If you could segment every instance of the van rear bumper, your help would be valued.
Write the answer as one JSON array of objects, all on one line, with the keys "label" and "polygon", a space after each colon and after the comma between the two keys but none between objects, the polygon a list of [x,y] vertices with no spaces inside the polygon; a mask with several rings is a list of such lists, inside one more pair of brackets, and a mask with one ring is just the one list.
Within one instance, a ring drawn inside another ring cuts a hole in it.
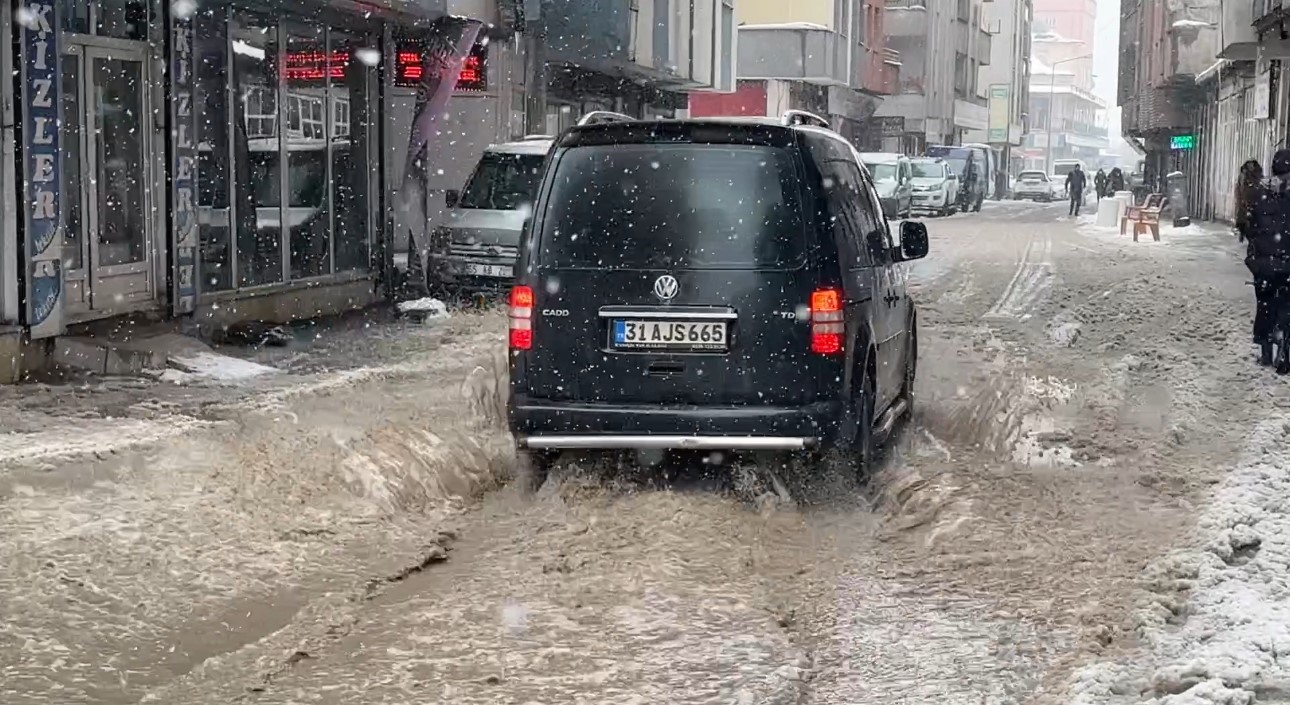
[{"label": "van rear bumper", "polygon": [[509,414],[511,430],[519,447],[535,449],[647,449],[742,450],[795,450],[816,448],[828,443],[835,437],[841,406],[840,401],[824,402],[798,407],[734,406],[722,407],[592,404],[554,402],[517,396],[512,401]]}]

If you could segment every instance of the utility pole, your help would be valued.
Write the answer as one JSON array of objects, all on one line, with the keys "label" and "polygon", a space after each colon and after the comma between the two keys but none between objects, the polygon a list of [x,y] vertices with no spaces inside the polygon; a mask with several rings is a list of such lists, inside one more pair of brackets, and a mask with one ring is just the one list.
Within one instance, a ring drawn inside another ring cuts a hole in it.
[{"label": "utility pole", "polygon": [[525,81],[525,98],[526,130],[528,134],[543,134],[547,132],[546,123],[546,106],[548,76],[546,63],[546,41],[545,20],[542,10],[542,0],[524,0],[523,7],[524,13]]}]

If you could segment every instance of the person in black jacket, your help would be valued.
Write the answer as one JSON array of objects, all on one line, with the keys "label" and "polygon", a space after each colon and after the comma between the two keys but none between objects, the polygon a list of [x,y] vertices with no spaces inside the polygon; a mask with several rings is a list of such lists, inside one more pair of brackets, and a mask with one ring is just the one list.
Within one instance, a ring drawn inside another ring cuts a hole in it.
[{"label": "person in black jacket", "polygon": [[[1260,364],[1269,365],[1273,360],[1273,347],[1290,345],[1290,340],[1278,340],[1276,336],[1279,319],[1285,312],[1290,285],[1290,149],[1282,149],[1275,154],[1272,165],[1273,182],[1247,191],[1245,207],[1249,213],[1244,234],[1249,244],[1246,263],[1254,277],[1257,305],[1253,326],[1254,342],[1260,346]],[[1290,372],[1290,366],[1281,366],[1277,371],[1282,374]],[[1282,360],[1286,359],[1285,350],[1280,350]]]},{"label": "person in black jacket", "polygon": [[1069,215],[1076,216],[1080,215],[1080,210],[1083,200],[1083,192],[1086,185],[1086,175],[1077,163],[1073,170],[1068,173],[1065,184],[1066,189],[1070,199],[1070,204]]},{"label": "person in black jacket", "polygon": [[1107,187],[1108,181],[1106,172],[1103,168],[1099,168],[1094,178],[1094,183],[1098,202],[1104,198],[1107,197]]},{"label": "person in black jacket", "polygon": [[1108,186],[1107,184],[1108,195],[1112,196],[1116,193],[1125,190],[1125,179],[1122,170],[1118,167],[1113,167],[1108,176]]}]

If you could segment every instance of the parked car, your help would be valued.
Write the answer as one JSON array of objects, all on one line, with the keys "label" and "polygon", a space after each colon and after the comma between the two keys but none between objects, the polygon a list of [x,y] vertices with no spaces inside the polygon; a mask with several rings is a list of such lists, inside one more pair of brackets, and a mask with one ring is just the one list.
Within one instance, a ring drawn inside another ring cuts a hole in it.
[{"label": "parked car", "polygon": [[792,110],[782,119],[701,119],[617,122],[573,127],[558,139],[542,178],[509,301],[510,392],[508,420],[530,482],[541,482],[551,461],[561,452],[634,452],[645,462],[674,451],[781,452],[811,463],[840,458],[858,472],[868,468],[876,448],[909,410],[917,357],[916,312],[901,263],[928,254],[926,225],[906,220],[895,245],[875,187],[849,143],[819,118]]},{"label": "parked car", "polygon": [[931,145],[926,149],[926,156],[944,159],[959,178],[959,211],[980,211],[990,186],[986,178],[988,171],[988,163],[984,154],[979,148],[963,146]]},{"label": "parked car", "polygon": [[944,216],[957,212],[958,186],[958,179],[947,163],[940,159],[930,158],[911,159],[911,167],[913,175],[913,211],[922,212]]},{"label": "parked car", "polygon": [[1019,173],[1013,192],[1013,200],[1029,200],[1046,203],[1052,202],[1058,193],[1056,189],[1061,188],[1056,185],[1048,175],[1041,170],[1027,170]]},{"label": "parked car", "polygon": [[865,153],[858,156],[868,171],[881,199],[884,214],[890,218],[910,217],[913,206],[913,178],[909,157],[896,153]]},{"label": "parked car", "polygon": [[523,224],[530,211],[544,160],[554,142],[550,136],[533,136],[520,141],[490,146],[485,150],[462,191],[447,191],[444,202],[448,210],[444,223],[436,228],[430,249],[428,274],[433,283],[460,289],[506,288],[512,282]]}]

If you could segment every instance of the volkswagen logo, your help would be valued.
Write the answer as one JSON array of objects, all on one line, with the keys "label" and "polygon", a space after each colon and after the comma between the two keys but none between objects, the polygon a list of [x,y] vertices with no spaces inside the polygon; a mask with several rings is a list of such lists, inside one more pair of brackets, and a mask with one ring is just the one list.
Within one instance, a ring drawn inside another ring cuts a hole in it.
[{"label": "volkswagen logo", "polygon": [[679,290],[679,284],[675,277],[671,275],[662,275],[654,283],[653,288],[653,292],[661,301],[669,301],[675,297]]}]

